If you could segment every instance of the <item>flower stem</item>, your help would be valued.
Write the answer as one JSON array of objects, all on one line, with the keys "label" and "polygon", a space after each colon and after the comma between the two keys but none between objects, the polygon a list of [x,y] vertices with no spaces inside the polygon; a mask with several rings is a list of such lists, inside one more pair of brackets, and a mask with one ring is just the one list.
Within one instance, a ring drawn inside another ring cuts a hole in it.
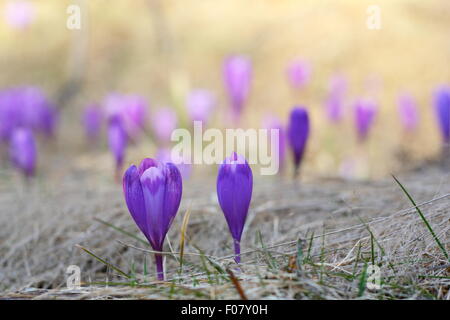
[{"label": "flower stem", "polygon": [[155,260],[156,264],[157,276],[158,280],[163,281],[164,281],[164,277],[163,262],[163,256],[160,254],[155,254]]},{"label": "flower stem", "polygon": [[240,242],[236,240],[234,240],[235,259],[235,262],[239,264],[241,260],[240,253]]}]

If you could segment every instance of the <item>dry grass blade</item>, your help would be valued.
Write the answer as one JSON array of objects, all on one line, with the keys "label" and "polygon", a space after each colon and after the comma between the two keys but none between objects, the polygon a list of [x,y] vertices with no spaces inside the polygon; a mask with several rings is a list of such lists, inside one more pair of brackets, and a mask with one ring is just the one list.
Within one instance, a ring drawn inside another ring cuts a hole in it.
[{"label": "dry grass blade", "polygon": [[239,281],[234,274],[228,267],[226,270],[229,275],[230,279],[232,282],[242,300],[248,300],[248,299],[244,291],[241,286]]},{"label": "dry grass blade", "polygon": [[191,212],[190,209],[187,209],[182,221],[180,239],[180,272],[182,272],[183,262],[184,252],[184,248],[186,236],[186,232],[190,216]]}]

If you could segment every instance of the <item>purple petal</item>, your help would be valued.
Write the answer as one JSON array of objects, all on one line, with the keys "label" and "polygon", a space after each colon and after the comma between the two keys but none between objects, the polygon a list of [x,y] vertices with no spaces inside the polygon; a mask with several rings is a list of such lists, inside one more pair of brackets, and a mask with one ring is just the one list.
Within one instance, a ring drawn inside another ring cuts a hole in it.
[{"label": "purple petal", "polygon": [[140,177],[137,168],[133,165],[128,168],[123,177],[123,190],[127,206],[135,222],[144,235],[148,238],[147,224],[147,220],[145,206],[144,197],[140,181]]}]

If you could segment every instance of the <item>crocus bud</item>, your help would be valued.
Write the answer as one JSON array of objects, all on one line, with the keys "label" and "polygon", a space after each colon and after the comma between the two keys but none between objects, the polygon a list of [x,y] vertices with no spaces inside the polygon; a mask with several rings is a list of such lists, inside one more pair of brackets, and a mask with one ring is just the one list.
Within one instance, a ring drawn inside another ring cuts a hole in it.
[{"label": "crocus bud", "polygon": [[363,142],[367,139],[370,129],[374,122],[377,109],[377,106],[374,101],[370,100],[361,100],[356,101],[354,108],[355,124],[359,142]]},{"label": "crocus bud", "polygon": [[418,118],[417,107],[415,102],[412,96],[406,93],[402,93],[398,98],[398,110],[401,122],[405,131],[407,132],[411,132],[415,130],[417,126],[418,122]]},{"label": "crocus bud", "polygon": [[234,120],[238,120],[242,112],[242,109],[247,99],[249,94],[252,75],[252,67],[251,62],[248,58],[241,56],[231,56],[224,61],[223,72],[225,87],[227,91],[233,112]]},{"label": "crocus bud", "polygon": [[93,141],[97,140],[100,133],[102,122],[103,117],[102,110],[95,103],[85,108],[82,118],[82,122],[84,127],[85,134],[89,141]]},{"label": "crocus bud", "polygon": [[223,212],[234,241],[235,255],[235,259],[236,263],[240,263],[240,242],[244,226],[247,216],[252,195],[253,183],[253,177],[251,169],[244,157],[234,153],[220,165],[217,180],[217,190],[218,200]]},{"label": "crocus bud", "polygon": [[216,101],[214,96],[211,92],[207,90],[198,89],[190,92],[187,99],[187,104],[186,102],[189,117],[192,122],[197,121],[202,121],[204,124],[209,118],[211,113],[215,106]]},{"label": "crocus bud", "polygon": [[292,151],[294,161],[295,175],[296,176],[298,175],[300,166],[307,143],[308,137],[309,137],[310,127],[308,111],[303,107],[294,107],[291,112],[289,121],[288,134],[289,143]]},{"label": "crocus bud", "polygon": [[161,145],[167,144],[171,139],[171,135],[173,131],[177,128],[177,115],[175,111],[169,108],[161,108],[153,113],[151,119],[155,135]]},{"label": "crocus bud", "polygon": [[116,178],[121,170],[123,165],[126,147],[127,147],[128,139],[125,131],[123,127],[122,118],[115,116],[109,120],[108,127],[108,137],[109,147],[111,151],[114,156],[116,165]]},{"label": "crocus bud", "polygon": [[442,86],[436,90],[434,94],[434,101],[436,116],[441,132],[444,144],[450,144],[450,86]]},{"label": "crocus bud", "polygon": [[32,1],[17,0],[11,0],[6,3],[5,8],[5,19],[8,25],[12,28],[21,30],[26,28],[33,20],[35,14],[34,5]]},{"label": "crocus bud", "polygon": [[[263,127],[269,131],[268,134],[270,145],[274,143],[278,143],[278,154],[271,154],[272,157],[276,157],[276,161],[278,162],[279,171],[283,171],[284,167],[285,158],[286,152],[286,134],[284,126],[278,118],[272,115],[267,115],[263,121]],[[278,141],[271,141],[271,130],[278,130]]]},{"label": "crocus bud", "polygon": [[26,177],[30,177],[34,175],[37,155],[35,139],[34,138],[31,130],[27,128],[18,128],[13,131],[11,136],[10,143],[10,155],[13,165],[23,172]]},{"label": "crocus bud", "polygon": [[[138,168],[134,165],[130,166],[123,176],[123,189],[127,206],[135,222],[150,244],[155,251],[163,251],[164,240],[173,220],[176,215],[180,204],[182,193],[182,178],[176,166],[171,163],[162,163],[155,160],[147,158],[142,161]],[[157,274],[159,280],[164,280],[163,260],[162,255],[157,253],[155,255]]]},{"label": "crocus bud", "polygon": [[310,64],[305,61],[301,60],[295,60],[290,63],[287,68],[287,74],[288,80],[291,85],[294,89],[301,89],[310,80],[311,74],[311,68]]}]

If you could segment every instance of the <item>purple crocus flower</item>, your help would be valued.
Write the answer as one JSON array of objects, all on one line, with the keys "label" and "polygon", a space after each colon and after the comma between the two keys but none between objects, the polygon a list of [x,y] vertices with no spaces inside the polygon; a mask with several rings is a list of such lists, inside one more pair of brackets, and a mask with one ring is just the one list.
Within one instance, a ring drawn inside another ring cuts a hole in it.
[{"label": "purple crocus flower", "polygon": [[215,106],[216,101],[214,96],[211,91],[200,89],[195,90],[191,91],[187,98],[187,106],[188,114],[192,122],[193,121],[202,121],[204,124],[209,118],[211,113]]},{"label": "purple crocus flower", "polygon": [[364,142],[367,138],[371,127],[375,119],[376,114],[377,110],[377,104],[372,100],[365,100],[361,99],[356,101],[354,107],[355,125],[357,130],[358,138],[360,142]]},{"label": "purple crocus flower", "polygon": [[253,183],[253,178],[252,171],[245,158],[234,153],[220,165],[217,180],[217,190],[218,200],[226,219],[230,231],[234,241],[235,257],[236,263],[240,263],[240,242],[244,226],[247,216],[252,195]]},{"label": "purple crocus flower", "polygon": [[233,111],[234,120],[238,120],[242,112],[242,109],[249,95],[252,75],[252,68],[251,61],[247,58],[243,56],[231,56],[224,61],[223,72],[225,87],[227,91]]},{"label": "purple crocus flower", "polygon": [[115,160],[116,168],[116,179],[118,179],[121,170],[123,165],[125,155],[125,151],[127,146],[128,140],[127,135],[123,127],[122,119],[118,116],[114,116],[109,120],[108,127],[108,137],[109,147],[114,156]]},{"label": "purple crocus flower", "polygon": [[171,139],[171,135],[173,131],[177,128],[177,116],[176,112],[172,109],[168,108],[161,108],[153,113],[151,118],[154,132],[160,144],[167,144]]},{"label": "purple crocus flower", "polygon": [[[125,173],[123,177],[123,189],[127,206],[135,222],[150,244],[155,251],[163,251],[163,246],[166,235],[177,212],[180,204],[182,193],[182,179],[179,171],[176,166],[171,163],[165,163],[159,162],[153,159],[147,158],[142,161],[138,168],[134,165],[130,166]],[[159,280],[164,280],[163,260],[161,254],[155,254],[157,274]]]},{"label": "purple crocus flower", "polygon": [[287,75],[289,82],[293,88],[297,89],[301,89],[310,79],[311,75],[311,67],[309,63],[305,61],[301,60],[294,60],[288,65],[287,70]]},{"label": "purple crocus flower", "polygon": [[441,130],[443,141],[446,144],[450,144],[450,86],[442,86],[435,90],[434,97],[434,101],[436,116],[439,126]]},{"label": "purple crocus flower", "polygon": [[89,141],[93,141],[97,140],[100,133],[102,122],[103,116],[101,108],[97,104],[92,104],[85,108],[82,118],[82,122],[84,127],[85,133]]},{"label": "purple crocus flower", "polygon": [[11,0],[6,3],[4,12],[6,21],[9,26],[15,29],[22,30],[26,28],[30,24],[34,18],[35,12],[33,3],[30,1],[17,0],[11,1]]},{"label": "purple crocus flower", "polygon": [[28,178],[34,175],[37,155],[35,139],[31,130],[27,128],[16,128],[12,133],[10,141],[10,154],[11,160],[14,166],[21,170],[27,178]]},{"label": "purple crocus flower", "polygon": [[418,122],[418,116],[416,103],[411,95],[407,93],[402,93],[398,98],[398,110],[401,122],[406,132],[411,132],[416,129]]},{"label": "purple crocus flower", "polygon": [[307,143],[309,135],[310,129],[310,125],[308,111],[303,107],[298,106],[293,108],[290,114],[290,117],[288,129],[288,137],[290,145],[293,155],[295,172],[295,176],[297,176],[299,171],[300,166]]},{"label": "purple crocus flower", "polygon": [[277,156],[277,160],[279,165],[279,170],[283,172],[286,153],[286,134],[285,129],[283,125],[279,119],[275,116],[271,115],[267,115],[263,122],[263,127],[269,130],[268,135],[271,144],[273,143],[271,140],[271,129],[278,130],[279,134],[277,144],[278,142],[278,155],[270,155],[273,156]]}]

